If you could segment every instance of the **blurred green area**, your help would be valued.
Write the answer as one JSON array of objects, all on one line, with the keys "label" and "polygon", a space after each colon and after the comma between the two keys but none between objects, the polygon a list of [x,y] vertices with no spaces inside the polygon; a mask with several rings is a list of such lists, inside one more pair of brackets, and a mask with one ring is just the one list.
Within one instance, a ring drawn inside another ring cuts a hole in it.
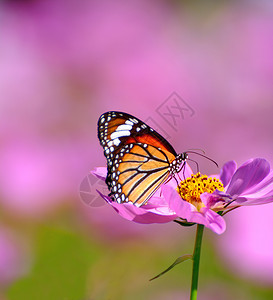
[{"label": "blurred green area", "polygon": [[[190,287],[191,273],[191,262],[187,261],[177,266],[159,279],[149,282],[151,278],[166,268],[181,254],[191,253],[194,240],[194,233],[188,240],[181,240],[181,246],[177,248],[171,247],[159,248],[152,242],[137,240],[110,242],[103,242],[74,229],[59,224],[39,224],[35,229],[35,234],[33,234],[35,257],[33,265],[29,274],[11,285],[7,291],[7,298],[11,300],[37,299],[44,300],[85,300],[128,299],[132,300],[139,299],[178,299],[188,299]],[[240,279],[224,269],[210,240],[218,237],[214,235],[208,237],[205,230],[204,243],[202,248],[199,285],[199,299],[230,299],[234,297],[238,299],[272,299],[273,289],[262,287],[252,282]],[[186,227],[180,230],[188,230]]]}]

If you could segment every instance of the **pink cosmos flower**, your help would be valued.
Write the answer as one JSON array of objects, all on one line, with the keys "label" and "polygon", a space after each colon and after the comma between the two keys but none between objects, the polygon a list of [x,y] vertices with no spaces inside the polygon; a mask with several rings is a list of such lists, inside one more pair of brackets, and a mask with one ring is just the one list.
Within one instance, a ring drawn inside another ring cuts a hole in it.
[{"label": "pink cosmos flower", "polygon": [[[108,203],[124,218],[135,222],[147,224],[150,223],[164,223],[179,219],[188,223],[195,223],[202,224],[209,228],[216,233],[220,234],[224,232],[226,228],[226,224],[224,219],[221,215],[235,208],[245,205],[250,205],[265,204],[273,201],[273,171],[270,171],[270,165],[265,159],[259,158],[249,160],[238,168],[234,161],[227,162],[220,171],[220,175],[208,177],[199,173],[193,175],[190,167],[186,165],[185,170],[180,172],[180,177],[187,178],[181,182],[178,187],[174,179],[161,186],[147,204],[140,207],[137,207],[130,202],[121,204],[115,202],[108,196],[103,194],[98,191],[101,196]],[[105,180],[107,172],[106,168],[98,168],[91,173],[103,180]]]}]

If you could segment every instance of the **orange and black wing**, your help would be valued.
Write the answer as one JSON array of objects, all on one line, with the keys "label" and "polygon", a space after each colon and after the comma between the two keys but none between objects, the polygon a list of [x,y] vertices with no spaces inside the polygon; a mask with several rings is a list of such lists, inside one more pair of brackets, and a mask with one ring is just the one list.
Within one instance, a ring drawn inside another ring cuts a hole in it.
[{"label": "orange and black wing", "polygon": [[174,160],[177,155],[172,146],[159,134],[145,123],[134,117],[128,114],[119,112],[108,112],[101,116],[98,123],[98,135],[100,142],[104,149],[104,153],[107,159],[108,172],[106,182],[110,191],[110,196],[119,203],[127,202],[131,202],[137,206],[141,206],[149,200],[162,183],[166,181],[170,173],[170,163]]}]

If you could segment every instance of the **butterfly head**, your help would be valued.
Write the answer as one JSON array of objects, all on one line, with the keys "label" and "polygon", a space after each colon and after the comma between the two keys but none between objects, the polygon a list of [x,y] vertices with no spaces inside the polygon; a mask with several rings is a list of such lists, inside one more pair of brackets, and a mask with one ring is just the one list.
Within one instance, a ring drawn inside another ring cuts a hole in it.
[{"label": "butterfly head", "polygon": [[170,173],[173,175],[181,171],[182,168],[184,167],[185,163],[188,158],[188,154],[185,152],[178,154],[175,159],[174,159],[170,165]]},{"label": "butterfly head", "polygon": [[176,159],[181,163],[184,161],[186,161],[188,159],[188,155],[187,152],[183,152],[183,153],[178,154]]}]

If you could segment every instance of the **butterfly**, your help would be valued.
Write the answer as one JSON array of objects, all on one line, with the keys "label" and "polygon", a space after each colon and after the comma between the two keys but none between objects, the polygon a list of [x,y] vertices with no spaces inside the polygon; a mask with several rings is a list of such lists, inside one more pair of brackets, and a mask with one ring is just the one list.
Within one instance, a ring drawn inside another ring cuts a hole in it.
[{"label": "butterfly", "polygon": [[173,177],[184,167],[188,156],[186,152],[178,154],[176,152],[169,142],[153,129],[142,121],[131,115],[123,112],[111,111],[101,115],[98,121],[98,137],[101,145],[104,149],[104,154],[107,160],[107,174],[106,183],[110,192],[109,196],[118,203],[132,202],[135,206],[139,207],[146,203],[164,182]]}]

